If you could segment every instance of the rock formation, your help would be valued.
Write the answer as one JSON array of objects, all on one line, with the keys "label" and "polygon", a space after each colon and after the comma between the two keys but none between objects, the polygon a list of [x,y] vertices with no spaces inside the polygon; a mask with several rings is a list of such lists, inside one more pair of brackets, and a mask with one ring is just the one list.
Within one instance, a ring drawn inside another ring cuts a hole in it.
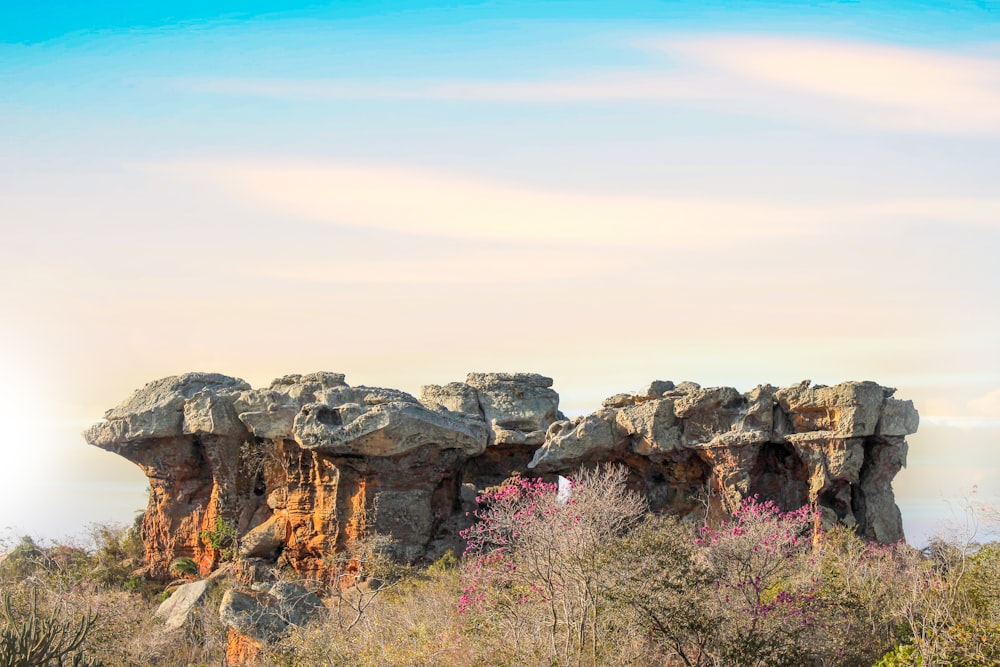
[{"label": "rock formation", "polygon": [[165,577],[172,559],[191,556],[207,575],[228,549],[250,559],[281,560],[307,576],[321,574],[330,555],[370,528],[393,536],[397,557],[411,561],[436,555],[456,543],[479,491],[518,473],[528,475],[570,475],[580,467],[615,461],[628,467],[631,485],[645,494],[653,510],[700,518],[722,517],[748,495],[759,494],[791,510],[809,502],[820,509],[826,522],[841,521],[872,541],[893,542],[904,536],[890,481],[906,461],[906,435],[916,432],[918,416],[911,402],[893,398],[894,391],[871,382],[846,382],[829,388],[804,382],[781,390],[765,384],[743,394],[728,387],[703,389],[695,383],[653,382],[639,393],[612,395],[595,413],[570,420],[560,413],[551,379],[533,373],[471,373],[464,383],[424,386],[419,399],[398,390],[347,385],[343,374],[323,373],[285,376],[258,390],[239,379],[215,374],[193,373],[156,381],[139,390],[84,434],[88,443],[119,454],[143,468],[152,489],[142,528],[150,577]]}]

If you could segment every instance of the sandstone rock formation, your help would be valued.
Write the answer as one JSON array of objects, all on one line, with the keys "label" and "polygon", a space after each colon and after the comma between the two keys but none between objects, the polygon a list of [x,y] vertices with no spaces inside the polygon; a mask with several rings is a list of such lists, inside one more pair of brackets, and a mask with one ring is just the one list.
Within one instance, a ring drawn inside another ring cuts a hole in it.
[{"label": "sandstone rock formation", "polygon": [[894,391],[871,382],[846,382],[829,388],[804,382],[781,390],[765,384],[745,393],[727,387],[702,389],[698,384],[655,381],[637,393],[615,394],[592,414],[568,420],[560,411],[551,378],[525,373],[471,373],[466,381],[422,387],[419,399],[398,390],[348,385],[342,373],[288,375],[259,390],[240,380],[216,374],[193,373],[149,383],[85,433],[86,441],[135,461],[150,478],[151,495],[142,526],[149,576],[164,577],[173,558],[192,556],[207,575],[227,549],[248,558],[280,559],[306,575],[322,574],[325,558],[370,528],[393,536],[397,557],[413,561],[455,545],[477,492],[514,474],[570,475],[581,466],[617,461],[628,467],[631,485],[645,494],[653,510],[700,518],[721,518],[748,495],[759,494],[789,509],[810,503],[822,510],[825,521],[846,523],[868,539],[891,543],[904,536],[890,481],[906,461],[906,435],[916,432],[918,417],[911,402],[893,398]]}]

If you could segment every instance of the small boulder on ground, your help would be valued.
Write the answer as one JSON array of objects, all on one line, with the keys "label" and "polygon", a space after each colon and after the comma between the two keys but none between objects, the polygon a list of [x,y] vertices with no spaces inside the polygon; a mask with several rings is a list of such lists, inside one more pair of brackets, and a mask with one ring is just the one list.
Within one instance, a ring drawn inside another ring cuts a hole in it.
[{"label": "small boulder on ground", "polygon": [[179,587],[165,600],[161,604],[154,613],[154,617],[163,620],[165,627],[170,630],[179,629],[185,625],[195,608],[204,601],[215,582],[210,578],[184,584]]}]

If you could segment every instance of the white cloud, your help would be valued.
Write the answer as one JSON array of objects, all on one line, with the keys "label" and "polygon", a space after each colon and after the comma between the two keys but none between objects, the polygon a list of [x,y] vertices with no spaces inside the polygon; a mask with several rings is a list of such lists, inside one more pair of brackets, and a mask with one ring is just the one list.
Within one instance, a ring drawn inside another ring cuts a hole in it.
[{"label": "white cloud", "polygon": [[536,189],[512,184],[485,181],[425,169],[336,163],[264,159],[256,160],[200,160],[156,165],[152,169],[222,189],[232,196],[266,205],[283,215],[314,221],[440,237],[525,243],[609,247],[714,247],[784,238],[850,233],[878,224],[900,224],[942,215],[952,224],[997,225],[1000,202],[993,200],[908,200],[869,204],[818,202],[810,206],[797,206],[778,201],[727,201],[670,196],[644,197]]},{"label": "white cloud", "polygon": [[974,414],[986,417],[991,417],[1000,423],[1000,389],[996,389],[970,401],[969,405]]},{"label": "white cloud", "polygon": [[316,221],[443,237],[534,243],[565,243],[625,247],[640,244],[691,246],[808,233],[809,227],[831,224],[836,219],[829,213],[757,203],[731,203],[698,199],[650,198],[548,191],[467,178],[423,169],[363,166],[331,162],[251,161],[212,160],[169,164],[159,167],[180,178],[194,179],[223,188],[234,195],[266,204],[285,214]]},{"label": "white cloud", "polygon": [[952,397],[931,397],[922,402],[922,411],[927,414],[921,418],[923,422],[931,425],[967,428],[1000,428],[1000,389],[995,389],[971,398],[967,396],[962,400]]},{"label": "white cloud", "polygon": [[924,426],[935,426],[962,429],[995,429],[1000,428],[1000,418],[992,419],[988,418],[964,416],[921,416],[921,421]]},{"label": "white cloud", "polygon": [[917,131],[997,134],[1000,130],[1000,58],[963,55],[931,50],[828,40],[779,39],[767,37],[715,37],[662,43],[661,48],[666,52],[733,77],[745,85],[765,85],[765,89],[744,90],[743,94],[760,102],[772,94],[775,104],[792,104],[791,111],[885,128]]}]

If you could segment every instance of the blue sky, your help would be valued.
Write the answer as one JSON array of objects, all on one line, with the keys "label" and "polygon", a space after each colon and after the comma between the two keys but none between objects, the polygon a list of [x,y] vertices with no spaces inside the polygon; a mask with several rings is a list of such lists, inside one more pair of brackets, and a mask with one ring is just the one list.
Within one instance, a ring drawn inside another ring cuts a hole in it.
[{"label": "blue sky", "polygon": [[[943,500],[978,486],[981,497],[1000,496],[1000,310],[1000,195],[1000,11],[996,3],[843,2],[117,3],[38,3],[0,4],[0,342],[2,417],[19,427],[4,455],[25,460],[7,482],[9,514],[0,523],[60,535],[88,520],[127,517],[143,500],[141,474],[126,463],[82,446],[78,432],[149,379],[190,370],[221,371],[261,384],[288,372],[343,371],[350,382],[416,389],[423,383],[452,381],[472,370],[530,370],[552,375],[569,412],[592,411],[604,397],[658,378],[738,386],[873,378],[915,400],[929,427],[912,439],[911,462],[897,484],[912,535],[924,535]],[[43,475],[21,475],[49,461],[58,468]]]},{"label": "blue sky", "polygon": [[407,32],[429,26],[462,25],[468,30],[472,21],[548,21],[598,24],[668,22],[681,29],[702,28],[723,29],[742,28],[836,30],[909,40],[941,39],[945,34],[974,40],[976,31],[988,40],[997,20],[995,2],[885,2],[863,1],[801,2],[662,2],[569,2],[379,2],[343,0],[339,2],[178,2],[56,2],[42,0],[35,3],[7,3],[3,9],[2,39],[6,42],[38,43],[77,34],[114,31],[163,29],[186,30],[214,22],[236,25],[294,19],[354,22],[381,31]]}]

